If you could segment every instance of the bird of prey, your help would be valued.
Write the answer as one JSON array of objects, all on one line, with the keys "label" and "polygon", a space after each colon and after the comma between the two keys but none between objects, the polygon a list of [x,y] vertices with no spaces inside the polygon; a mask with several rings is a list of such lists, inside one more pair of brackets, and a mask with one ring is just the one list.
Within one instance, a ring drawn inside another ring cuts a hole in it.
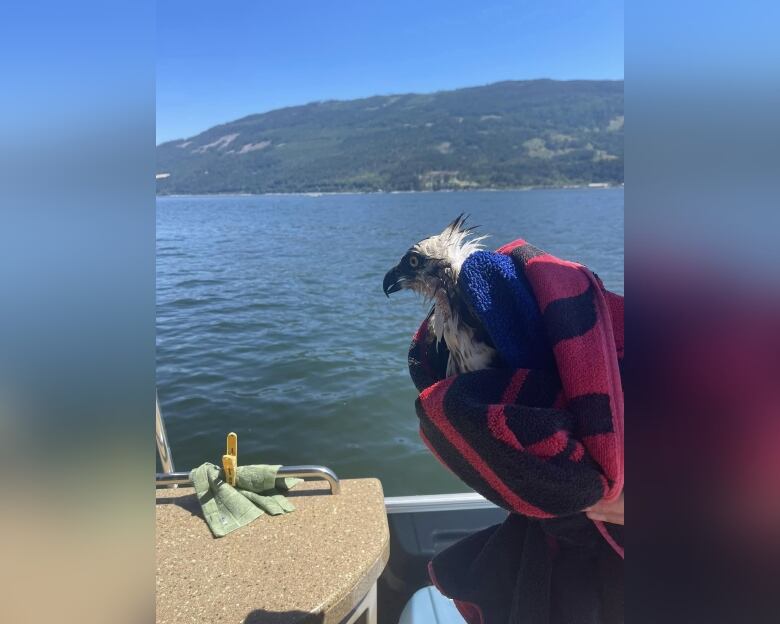
[{"label": "bird of prey", "polygon": [[463,262],[473,253],[482,249],[481,241],[486,237],[473,235],[474,227],[466,227],[466,217],[461,214],[440,233],[420,241],[411,247],[396,265],[384,276],[383,289],[386,295],[405,289],[414,291],[433,303],[433,313],[430,320],[437,342],[444,341],[449,353],[446,376],[500,366],[500,358],[486,331],[461,294],[458,284],[458,278]]}]

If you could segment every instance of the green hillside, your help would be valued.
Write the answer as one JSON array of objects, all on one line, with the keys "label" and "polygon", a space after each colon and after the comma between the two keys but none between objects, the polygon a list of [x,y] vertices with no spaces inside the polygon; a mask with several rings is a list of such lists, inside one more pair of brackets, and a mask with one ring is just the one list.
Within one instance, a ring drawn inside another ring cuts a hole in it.
[{"label": "green hillside", "polygon": [[379,96],[356,100],[318,102],[254,115],[214,127],[194,137],[163,143],[157,147],[158,192],[162,194],[425,190],[567,185],[594,182],[622,183],[623,179],[623,81],[511,81],[435,93]]}]

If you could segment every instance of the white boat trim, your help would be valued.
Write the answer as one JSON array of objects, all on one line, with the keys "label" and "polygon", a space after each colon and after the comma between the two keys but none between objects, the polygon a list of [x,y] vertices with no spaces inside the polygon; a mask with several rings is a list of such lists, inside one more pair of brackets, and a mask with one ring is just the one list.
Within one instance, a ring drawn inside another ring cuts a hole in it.
[{"label": "white boat trim", "polygon": [[408,513],[438,511],[448,511],[493,508],[497,506],[475,492],[465,493],[385,497],[385,505],[387,514],[398,513]]}]

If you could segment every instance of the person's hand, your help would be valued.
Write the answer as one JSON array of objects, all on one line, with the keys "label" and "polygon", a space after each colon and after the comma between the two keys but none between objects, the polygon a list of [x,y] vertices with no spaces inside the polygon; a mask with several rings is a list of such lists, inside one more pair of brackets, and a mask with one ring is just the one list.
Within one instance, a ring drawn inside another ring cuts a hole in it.
[{"label": "person's hand", "polygon": [[624,524],[624,494],[622,491],[620,495],[616,500],[609,502],[600,502],[585,510],[587,517],[595,521],[600,521],[622,525]]}]

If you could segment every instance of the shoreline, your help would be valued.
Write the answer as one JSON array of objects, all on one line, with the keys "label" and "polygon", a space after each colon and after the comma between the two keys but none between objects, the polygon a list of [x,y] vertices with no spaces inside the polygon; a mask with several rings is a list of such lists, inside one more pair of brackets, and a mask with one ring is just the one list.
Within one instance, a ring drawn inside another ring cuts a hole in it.
[{"label": "shoreline", "polygon": [[507,192],[553,190],[603,190],[624,189],[624,183],[617,184],[603,183],[592,183],[588,184],[555,186],[536,186],[505,188],[494,188],[490,187],[480,188],[456,189],[393,191],[378,190],[374,191],[320,191],[282,192],[252,193],[240,192],[208,193],[157,193],[155,198],[218,197],[258,197],[295,196],[312,197],[346,195],[380,195],[403,194],[450,193],[491,192]]}]

